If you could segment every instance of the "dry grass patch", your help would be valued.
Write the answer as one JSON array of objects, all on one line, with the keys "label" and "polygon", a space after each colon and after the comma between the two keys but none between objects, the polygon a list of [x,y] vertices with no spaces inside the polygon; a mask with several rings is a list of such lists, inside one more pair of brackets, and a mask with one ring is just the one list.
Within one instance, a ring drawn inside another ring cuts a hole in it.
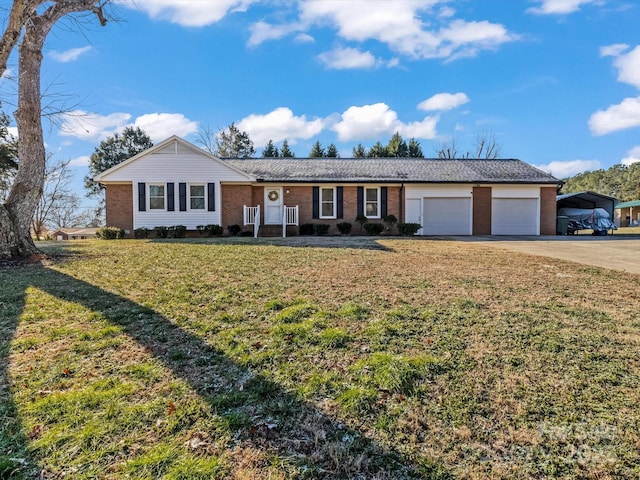
[{"label": "dry grass patch", "polygon": [[0,471],[23,475],[124,478],[633,478],[640,476],[640,311],[640,279],[636,276],[498,250],[471,243],[401,239],[324,239],[90,242],[73,244],[78,251],[49,267],[26,265],[0,271],[0,356],[6,366],[0,376]]}]

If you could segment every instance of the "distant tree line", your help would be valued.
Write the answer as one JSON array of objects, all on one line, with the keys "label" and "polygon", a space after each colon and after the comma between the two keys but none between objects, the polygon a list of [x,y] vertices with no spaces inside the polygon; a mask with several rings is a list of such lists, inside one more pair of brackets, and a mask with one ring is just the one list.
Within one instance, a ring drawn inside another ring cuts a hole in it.
[{"label": "distant tree line", "polygon": [[591,191],[616,198],[621,201],[628,201],[640,199],[640,163],[634,163],[628,166],[620,164],[615,165],[606,170],[602,169],[578,174],[564,179],[564,184],[561,190],[562,193],[573,193],[585,191]]}]

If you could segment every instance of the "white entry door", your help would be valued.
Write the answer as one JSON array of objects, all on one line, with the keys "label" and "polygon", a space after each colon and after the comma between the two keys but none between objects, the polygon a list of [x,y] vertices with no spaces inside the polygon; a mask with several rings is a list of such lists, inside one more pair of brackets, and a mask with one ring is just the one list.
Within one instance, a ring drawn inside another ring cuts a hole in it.
[{"label": "white entry door", "polygon": [[264,191],[265,193],[264,203],[265,207],[265,224],[282,224],[282,208],[283,204],[282,199],[282,188],[278,187],[265,187]]},{"label": "white entry door", "polygon": [[[422,199],[406,199],[406,223],[416,223],[422,225]],[[417,231],[417,235],[423,235],[423,228],[421,228]]]}]

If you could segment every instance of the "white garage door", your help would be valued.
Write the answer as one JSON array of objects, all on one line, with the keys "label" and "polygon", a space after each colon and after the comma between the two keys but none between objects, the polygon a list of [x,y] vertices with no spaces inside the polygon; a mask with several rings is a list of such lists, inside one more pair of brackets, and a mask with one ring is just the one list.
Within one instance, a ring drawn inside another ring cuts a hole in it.
[{"label": "white garage door", "polygon": [[470,235],[472,226],[472,216],[471,198],[425,198],[423,202],[423,235]]},{"label": "white garage door", "polygon": [[539,218],[538,199],[534,198],[492,198],[492,235],[539,235]]}]

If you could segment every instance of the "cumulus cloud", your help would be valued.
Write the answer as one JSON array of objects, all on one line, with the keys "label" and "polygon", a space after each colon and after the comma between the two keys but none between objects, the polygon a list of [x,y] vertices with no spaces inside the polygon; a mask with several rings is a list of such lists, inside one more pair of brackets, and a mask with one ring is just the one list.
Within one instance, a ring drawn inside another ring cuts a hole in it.
[{"label": "cumulus cloud", "polygon": [[427,117],[423,120],[418,122],[406,123],[399,120],[396,112],[392,110],[383,102],[370,105],[358,106],[351,106],[341,114],[341,119],[330,128],[338,134],[339,141],[349,141],[359,139],[375,139],[398,131],[403,136],[431,139],[436,137],[437,117]]},{"label": "cumulus cloud", "polygon": [[459,92],[454,94],[448,93],[442,93],[436,94],[418,104],[418,109],[426,111],[444,111],[453,109],[465,104],[470,101],[468,97],[465,93]]},{"label": "cumulus cloud", "polygon": [[640,126],[640,96],[633,98],[626,98],[619,104],[613,105],[605,110],[598,111],[592,115],[589,120],[589,126],[593,134],[599,136],[630,128]]},{"label": "cumulus cloud", "polygon": [[627,45],[618,44],[607,47],[601,48],[601,56],[611,56],[615,57],[614,64],[618,71],[618,81],[629,84],[634,86],[640,89],[640,44],[629,52],[623,53],[629,48]]},{"label": "cumulus cloud", "polygon": [[557,178],[566,178],[587,171],[597,170],[602,167],[598,160],[573,160],[571,161],[553,161],[547,164],[541,165],[535,165],[538,169],[551,174]]},{"label": "cumulus cloud", "polygon": [[529,8],[527,11],[530,13],[542,15],[553,14],[566,14],[578,11],[582,5],[593,4],[591,3],[601,4],[605,2],[602,0],[537,0],[539,4],[538,6]]},{"label": "cumulus cloud", "polygon": [[90,156],[81,156],[70,160],[69,165],[69,166],[78,167],[85,167],[89,165],[90,160]]},{"label": "cumulus cloud", "polygon": [[[299,18],[289,25],[269,25],[264,22],[258,22],[252,29],[250,44],[255,45],[263,41],[281,37],[293,32],[305,31],[315,26],[335,28],[339,37],[344,40],[356,42],[364,42],[375,40],[386,45],[394,52],[414,58],[452,58],[475,55],[481,50],[494,49],[504,43],[518,40],[518,36],[509,32],[503,25],[482,21],[469,22],[453,18],[455,10],[448,8],[437,10],[438,5],[448,2],[444,0],[396,0],[389,2],[362,0],[339,1],[333,0],[322,1],[304,0],[299,3]],[[422,14],[429,19],[420,18]]]},{"label": "cumulus cloud", "polygon": [[290,108],[280,107],[264,115],[256,114],[252,114],[237,122],[237,126],[240,130],[248,133],[256,146],[265,145],[270,139],[276,142],[287,139],[289,143],[294,144],[297,139],[308,139],[319,134],[325,126],[326,120],[319,118],[308,120],[305,115],[299,116],[295,116]]},{"label": "cumulus cloud", "polygon": [[151,137],[154,142],[162,140],[172,135],[186,136],[197,131],[198,126],[197,122],[190,121],[183,114],[157,113],[146,114],[138,117],[131,123],[131,114],[119,112],[106,115],[101,115],[80,110],[70,112],[60,115],[60,135],[74,137],[88,141],[98,141],[121,131],[128,126],[140,127]]},{"label": "cumulus cloud", "polygon": [[329,69],[355,69],[360,68],[369,69],[375,67],[378,63],[375,57],[368,51],[364,52],[355,48],[337,48],[335,49],[318,55],[318,59]]},{"label": "cumulus cloud", "polygon": [[54,50],[49,52],[49,55],[55,60],[64,63],[75,61],[83,54],[88,52],[92,50],[92,46],[86,46],[84,47],[75,48],[60,52]]},{"label": "cumulus cloud", "polygon": [[216,23],[229,13],[246,11],[255,0],[218,0],[212,1],[192,0],[117,0],[131,9],[141,10],[153,19],[169,21],[187,27],[202,27]]},{"label": "cumulus cloud", "polygon": [[634,163],[640,162],[640,146],[635,146],[628,152],[626,157],[625,157],[621,160],[621,164],[628,166]]}]

